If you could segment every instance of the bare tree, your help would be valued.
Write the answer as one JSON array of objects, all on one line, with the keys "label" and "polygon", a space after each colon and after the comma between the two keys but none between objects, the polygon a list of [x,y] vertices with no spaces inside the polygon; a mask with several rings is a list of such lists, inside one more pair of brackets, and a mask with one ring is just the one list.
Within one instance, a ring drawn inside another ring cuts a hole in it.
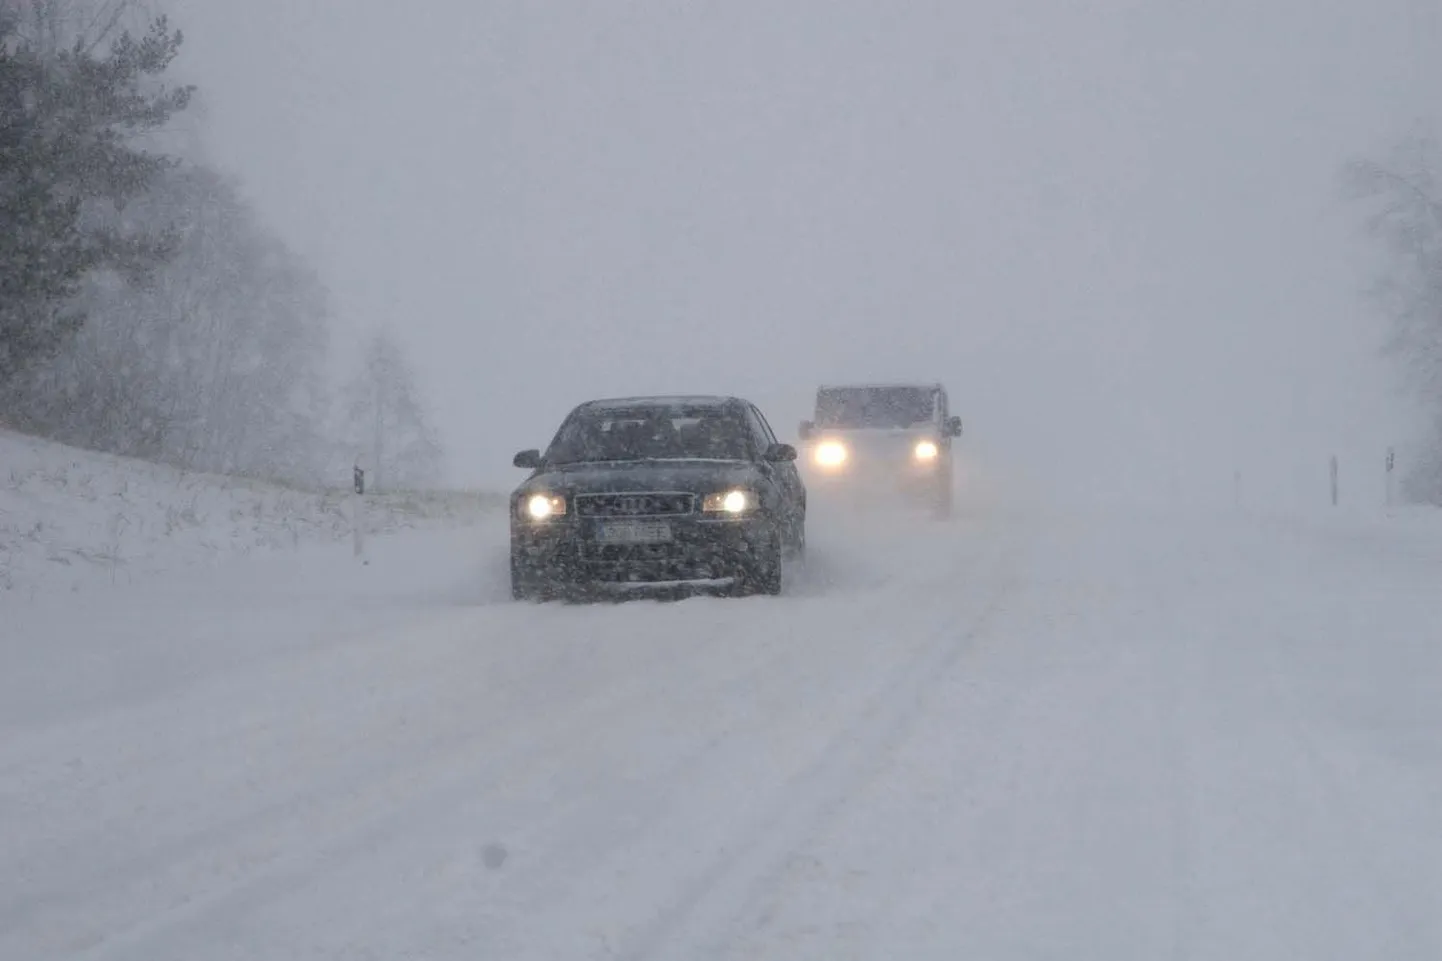
[{"label": "bare tree", "polygon": [[1400,141],[1385,161],[1357,160],[1345,166],[1344,181],[1350,198],[1369,207],[1366,226],[1388,254],[1387,265],[1368,293],[1390,326],[1387,350],[1398,361],[1407,385],[1433,415],[1434,428],[1404,480],[1405,490],[1415,499],[1442,502],[1442,178],[1442,151],[1431,135],[1416,133]]},{"label": "bare tree", "polygon": [[178,242],[173,258],[144,288],[122,285],[102,274],[91,279],[81,297],[90,319],[71,346],[52,362],[34,371],[25,384],[23,412],[29,421],[55,437],[83,445],[201,470],[258,475],[311,485],[335,470],[323,438],[329,399],[324,375],[329,337],[329,296],[320,281],[302,261],[263,228],[229,179],[202,167],[180,167],[168,172],[160,185],[127,212],[128,218],[174,231]]},{"label": "bare tree", "polygon": [[139,31],[161,14],[155,0],[0,0],[0,18],[8,18],[15,26],[17,38],[43,54],[55,54],[69,49],[88,54],[96,54],[126,31]]},{"label": "bare tree", "polygon": [[371,489],[412,489],[434,484],[439,478],[443,456],[443,451],[418,396],[415,375],[401,347],[386,330],[374,335],[368,343],[360,370],[345,390],[348,435],[358,450],[368,451],[371,465]]}]

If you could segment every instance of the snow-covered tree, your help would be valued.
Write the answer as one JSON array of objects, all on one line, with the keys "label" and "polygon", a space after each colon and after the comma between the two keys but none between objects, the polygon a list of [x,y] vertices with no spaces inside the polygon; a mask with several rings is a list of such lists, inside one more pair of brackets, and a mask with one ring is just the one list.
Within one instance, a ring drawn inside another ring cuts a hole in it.
[{"label": "snow-covered tree", "polygon": [[1442,503],[1442,177],[1442,152],[1432,137],[1418,132],[1399,142],[1385,161],[1359,160],[1347,165],[1345,178],[1350,197],[1369,206],[1368,229],[1384,245],[1387,265],[1370,291],[1371,299],[1389,323],[1388,351],[1398,362],[1407,384],[1431,415],[1432,428],[1403,476],[1404,494],[1412,499]]},{"label": "snow-covered tree", "polygon": [[344,391],[347,435],[364,463],[369,462],[368,488],[376,490],[418,489],[438,482],[444,454],[418,394],[415,375],[400,345],[387,331],[380,331],[368,341],[360,370]]},{"label": "snow-covered tree", "polygon": [[55,54],[68,49],[95,53],[127,30],[137,31],[161,15],[154,0],[0,0],[0,18],[10,19],[17,40],[43,54]]},{"label": "snow-covered tree", "polygon": [[0,11],[0,225],[0,387],[32,361],[52,354],[82,327],[86,316],[75,300],[83,282],[92,273],[106,268],[129,280],[141,280],[172,253],[170,236],[140,231],[114,216],[149,188],[173,161],[136,147],[137,136],[161,128],[189,102],[189,87],[165,88],[160,80],[179,51],[182,38],[161,16],[139,38],[123,31],[102,49],[92,44],[56,49],[36,45],[20,32],[21,18],[13,11]]},{"label": "snow-covered tree", "polygon": [[[350,462],[326,375],[330,317],[327,291],[309,266],[260,222],[234,182],[207,166],[193,129],[181,130],[177,118],[190,118],[194,90],[167,86],[166,72],[182,41],[150,0],[0,0],[0,284],[0,415],[13,425],[71,443],[205,471],[246,474],[312,485],[343,483]],[[383,475],[409,484],[434,474],[440,453],[414,395],[414,381],[400,355],[382,344],[370,363],[382,376],[381,435],[391,446]]]},{"label": "snow-covered tree", "polygon": [[336,482],[321,439],[328,402],[324,380],[329,320],[327,292],[312,271],[260,224],[232,181],[203,167],[183,166],[169,169],[146,197],[132,205],[125,217],[149,230],[169,230],[176,239],[173,256],[144,287],[127,286],[99,273],[81,288],[77,299],[90,317],[82,331],[53,361],[33,368],[22,382],[22,399],[15,404],[26,424],[72,443],[209,471],[258,475],[304,483]]}]

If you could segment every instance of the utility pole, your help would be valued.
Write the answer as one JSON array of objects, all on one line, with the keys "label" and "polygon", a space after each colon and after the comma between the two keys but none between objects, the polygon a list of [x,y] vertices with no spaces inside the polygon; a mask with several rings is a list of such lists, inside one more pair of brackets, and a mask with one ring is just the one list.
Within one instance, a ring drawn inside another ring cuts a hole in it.
[{"label": "utility pole", "polygon": [[1389,447],[1387,452],[1385,464],[1385,482],[1386,488],[1385,495],[1386,505],[1389,509],[1394,506],[1394,484],[1395,452],[1393,448]]},{"label": "utility pole", "polygon": [[383,450],[383,389],[380,383],[376,381],[374,396],[374,455],[372,489],[378,493],[381,488],[381,470]]},{"label": "utility pole", "polygon": [[354,496],[349,499],[350,517],[353,542],[353,555],[364,564],[370,563],[365,555],[365,531],[366,519],[364,471],[360,464],[363,454],[357,454],[353,470],[353,484]]}]

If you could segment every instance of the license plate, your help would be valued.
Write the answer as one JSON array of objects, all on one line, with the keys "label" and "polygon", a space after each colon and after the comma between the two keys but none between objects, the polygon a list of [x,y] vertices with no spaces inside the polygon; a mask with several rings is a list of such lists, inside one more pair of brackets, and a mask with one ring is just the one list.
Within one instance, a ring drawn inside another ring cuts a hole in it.
[{"label": "license plate", "polygon": [[672,530],[669,523],[662,521],[615,521],[601,524],[597,533],[597,541],[604,544],[643,544],[668,542],[672,540]]}]

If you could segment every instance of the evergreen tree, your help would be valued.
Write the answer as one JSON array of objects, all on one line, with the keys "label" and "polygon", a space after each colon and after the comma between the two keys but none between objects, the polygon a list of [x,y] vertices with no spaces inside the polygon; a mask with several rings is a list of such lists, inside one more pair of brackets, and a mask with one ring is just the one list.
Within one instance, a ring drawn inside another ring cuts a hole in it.
[{"label": "evergreen tree", "polygon": [[100,269],[113,270],[130,282],[144,279],[174,251],[173,236],[128,229],[113,216],[148,188],[174,161],[134,147],[136,135],[158,129],[189,102],[190,87],[167,88],[157,82],[177,55],[183,37],[160,16],[141,38],[123,32],[101,55],[79,43],[68,51],[46,54],[18,34],[15,18],[0,18],[0,385],[7,384],[23,366],[56,350],[85,323],[85,313],[74,301],[84,277]]},{"label": "evergreen tree", "polygon": [[415,489],[435,483],[439,478],[443,453],[417,394],[415,376],[401,348],[386,331],[374,335],[367,347],[361,370],[345,391],[348,433],[358,451],[368,452],[370,471],[369,489]]}]

